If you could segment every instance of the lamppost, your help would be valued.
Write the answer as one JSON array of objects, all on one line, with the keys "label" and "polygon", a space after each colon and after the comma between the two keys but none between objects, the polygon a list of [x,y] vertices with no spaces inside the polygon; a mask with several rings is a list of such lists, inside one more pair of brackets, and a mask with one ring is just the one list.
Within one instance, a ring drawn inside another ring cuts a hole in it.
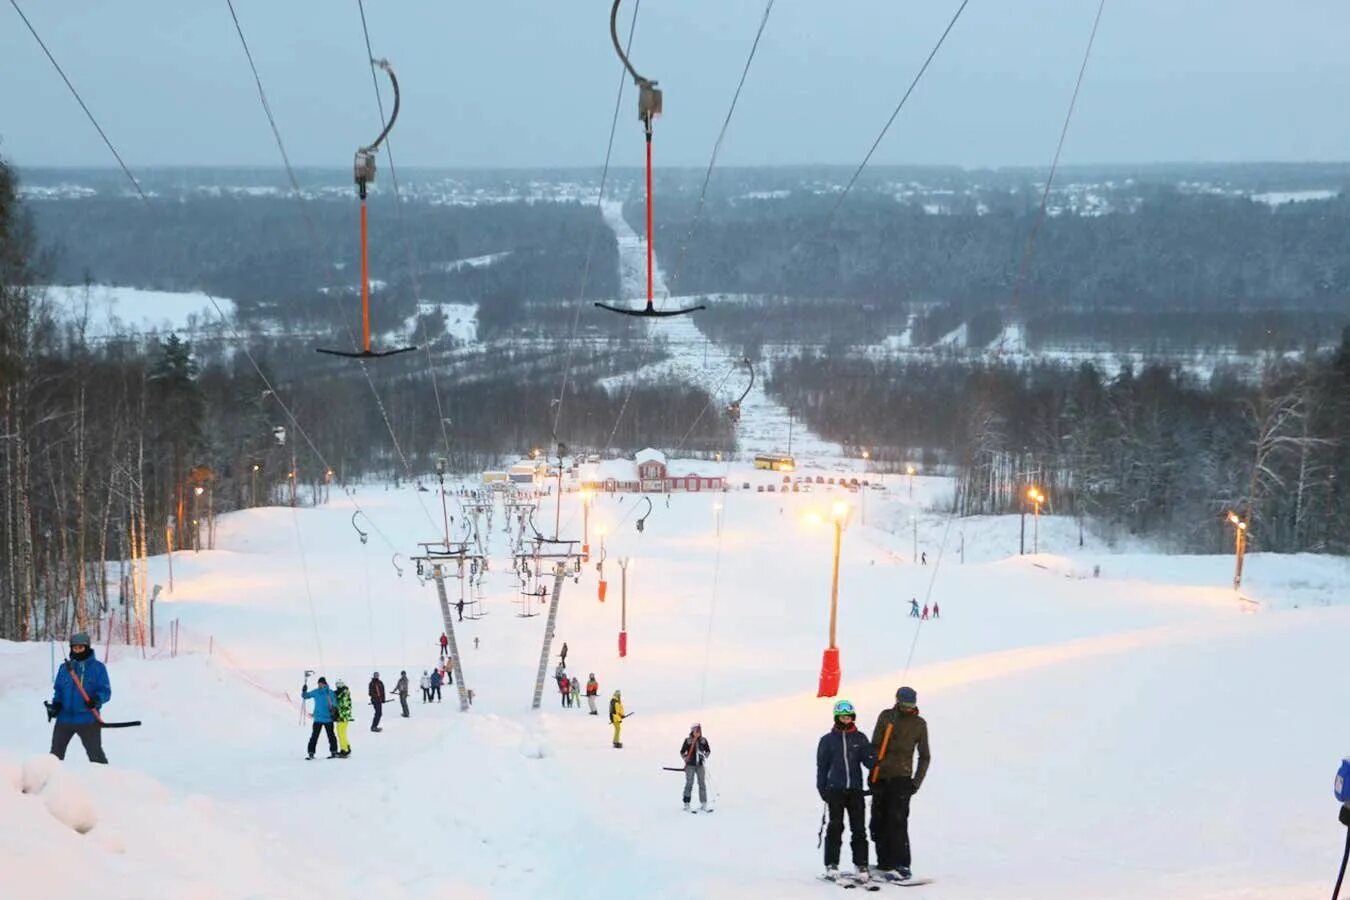
[{"label": "lamppost", "polygon": [[618,640],[619,657],[627,657],[626,603],[626,581],[628,569],[632,562],[630,557],[625,556],[618,561],[621,569],[621,628]]},{"label": "lamppost", "polygon": [[868,474],[870,467],[869,465],[870,453],[865,447],[861,452],[861,456],[864,462],[864,474]]},{"label": "lamppost", "polygon": [[599,577],[597,590],[599,602],[603,603],[606,599],[607,587],[603,567],[607,557],[605,546],[605,541],[606,529],[603,524],[598,527],[598,532],[600,539],[600,558],[597,564],[597,572]]},{"label": "lamppost", "polygon": [[261,466],[257,463],[253,463],[251,469],[251,482],[250,505],[256,507],[257,503],[257,495],[256,486],[258,474]]},{"label": "lamppost", "polygon": [[1033,545],[1033,554],[1038,554],[1038,547],[1039,515],[1042,503],[1046,500],[1046,496],[1037,488],[1033,486],[1028,488],[1027,492],[1027,496],[1034,504],[1034,522]]},{"label": "lamppost", "polygon": [[908,495],[912,500],[913,494],[913,487],[915,471],[915,467],[912,464],[908,464],[906,468],[906,473],[908,477]]},{"label": "lamppost", "polygon": [[194,532],[194,552],[200,552],[200,498],[204,491],[202,486],[198,485],[193,488],[194,494],[194,516],[193,520]]},{"label": "lamppost", "polygon": [[722,518],[724,506],[721,500],[717,500],[714,504],[715,523],[716,531],[716,536],[720,538],[722,527]]},{"label": "lamppost", "polygon": [[173,569],[172,564],[173,560],[175,516],[169,515],[166,520],[166,543],[167,549],[168,571],[169,591],[171,595],[173,591]]},{"label": "lamppost", "polygon": [[1235,573],[1233,581],[1234,590],[1239,590],[1241,582],[1248,524],[1231,511],[1228,516],[1228,520],[1235,528]]},{"label": "lamppost", "polygon": [[837,633],[838,581],[842,534],[851,516],[851,506],[842,502],[836,502],[832,508],[831,517],[834,527],[830,605],[829,644],[823,653],[817,697],[833,697],[837,695],[841,676],[839,653],[836,640]]}]

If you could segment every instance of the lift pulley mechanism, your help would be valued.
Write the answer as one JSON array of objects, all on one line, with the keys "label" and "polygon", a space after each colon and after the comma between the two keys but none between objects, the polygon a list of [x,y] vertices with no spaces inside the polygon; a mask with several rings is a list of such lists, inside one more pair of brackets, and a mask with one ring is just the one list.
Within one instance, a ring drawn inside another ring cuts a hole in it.
[{"label": "lift pulley mechanism", "polygon": [[398,559],[402,555],[395,551],[391,559],[392,564],[396,571],[399,578],[403,577],[403,569],[399,566]]},{"label": "lift pulley mechanism", "polygon": [[351,522],[352,526],[356,531],[360,538],[360,542],[364,545],[368,542],[368,533],[360,529],[360,528],[356,521],[357,516],[361,515],[361,510],[356,510],[351,517]]},{"label": "lift pulley mechanism", "polygon": [[653,509],[653,505],[649,497],[643,495],[642,500],[646,502],[648,506],[647,511],[637,520],[636,525],[637,530],[640,534],[644,531],[645,521],[651,514]]},{"label": "lift pulley mechanism", "polygon": [[371,60],[372,65],[378,66],[388,74],[393,88],[394,102],[389,120],[374,142],[357,150],[354,161],[354,178],[360,201],[360,238],[362,333],[362,348],[358,351],[345,351],[317,348],[317,352],[336,356],[361,359],[386,357],[416,350],[416,346],[410,346],[378,351],[372,349],[370,325],[368,231],[367,208],[366,203],[369,183],[375,181],[376,167],[376,157],[379,147],[389,134],[397,118],[400,107],[400,93],[397,79],[387,60]]},{"label": "lift pulley mechanism", "polygon": [[753,364],[748,357],[744,357],[740,360],[747,368],[750,380],[748,385],[739,397],[728,405],[727,410],[727,415],[733,424],[739,423],[741,414],[741,405],[752,389],[755,381],[755,376]]},{"label": "lift pulley mechanism", "polygon": [[702,305],[668,311],[655,309],[653,301],[654,292],[653,216],[652,195],[652,120],[662,113],[663,95],[656,82],[640,75],[628,59],[619,40],[617,29],[617,17],[621,0],[614,0],[610,18],[610,33],[616,52],[638,88],[638,118],[643,123],[646,148],[646,237],[647,259],[647,295],[645,308],[632,309],[596,302],[595,306],[615,313],[637,317],[661,318],[684,315],[706,308]]}]

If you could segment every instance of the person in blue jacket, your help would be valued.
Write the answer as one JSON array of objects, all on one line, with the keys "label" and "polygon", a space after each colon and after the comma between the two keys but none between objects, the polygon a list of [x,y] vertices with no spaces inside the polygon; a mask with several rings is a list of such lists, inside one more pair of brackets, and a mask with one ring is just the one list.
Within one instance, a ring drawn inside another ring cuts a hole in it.
[{"label": "person in blue jacket", "polygon": [[102,721],[99,711],[111,698],[111,687],[106,667],[95,658],[88,633],[79,632],[70,637],[70,655],[57,672],[52,700],[48,707],[50,717],[55,717],[50,753],[63,761],[69,741],[77,734],[80,738],[91,763],[108,763],[101,744]]},{"label": "person in blue jacket", "polygon": [[336,698],[334,693],[329,687],[325,677],[320,676],[315,689],[309,690],[306,684],[302,689],[302,698],[314,700],[314,709],[312,730],[307,749],[307,759],[313,760],[321,730],[326,731],[330,752],[329,758],[338,758],[338,747],[334,727],[334,721],[336,709]]},{"label": "person in blue jacket", "polygon": [[847,811],[851,836],[852,861],[856,869],[853,879],[862,883],[869,880],[868,857],[868,836],[865,826],[865,794],[870,770],[876,763],[876,756],[869,737],[855,728],[856,711],[849,700],[841,700],[834,705],[834,726],[818,743],[816,776],[818,793],[828,808],[828,822],[824,845],[825,879],[838,880],[844,815]]}]

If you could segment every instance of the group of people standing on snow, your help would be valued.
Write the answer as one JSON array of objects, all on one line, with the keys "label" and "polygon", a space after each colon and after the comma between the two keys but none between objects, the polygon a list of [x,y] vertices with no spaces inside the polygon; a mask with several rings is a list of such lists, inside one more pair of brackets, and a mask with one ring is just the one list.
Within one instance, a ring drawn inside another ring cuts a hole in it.
[{"label": "group of people standing on snow", "polygon": [[[931,758],[926,721],[919,715],[916,690],[905,685],[897,690],[895,705],[879,714],[870,738],[856,727],[856,712],[850,701],[842,700],[834,704],[834,727],[818,741],[816,776],[818,794],[827,807],[828,821],[825,833],[825,879],[838,880],[845,814],[848,819],[855,882],[870,881],[868,836],[876,844],[877,879],[897,883],[912,879],[908,820],[911,798],[917,793],[927,773]],[[871,830],[864,830],[867,793],[872,797]]]},{"label": "group of people standing on snow", "polygon": [[[307,748],[307,759],[314,759],[320,734],[326,734],[330,752],[328,758],[347,758],[352,753],[348,733],[349,724],[354,720],[353,700],[349,688],[342,679],[337,679],[333,688],[329,687],[326,677],[320,676],[314,689],[310,689],[307,682],[302,686],[302,699],[314,701],[312,728]],[[370,729],[371,733],[382,732],[381,722],[384,703],[391,702],[379,673],[374,672],[368,686],[368,696],[373,712]],[[406,671],[402,671],[393,691],[401,704],[403,717],[410,717],[408,706],[409,681]]]},{"label": "group of people standing on snow", "polygon": [[[916,598],[912,598],[909,617],[918,618],[922,620],[930,620],[930,608],[926,602],[922,608],[922,613]],[[931,608],[931,618],[935,619],[940,618],[940,609],[937,601],[933,601]]]}]

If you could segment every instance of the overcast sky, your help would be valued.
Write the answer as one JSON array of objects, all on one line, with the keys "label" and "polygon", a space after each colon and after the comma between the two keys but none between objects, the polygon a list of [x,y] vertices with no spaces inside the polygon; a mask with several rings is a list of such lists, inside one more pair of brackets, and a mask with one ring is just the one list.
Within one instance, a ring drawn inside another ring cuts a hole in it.
[{"label": "overcast sky", "polygon": [[[1064,155],[1064,163],[1175,161],[1338,160],[1349,159],[1350,3],[1333,0],[1108,0]],[[609,0],[365,0],[375,54],[390,58],[404,88],[404,109],[392,139],[399,165],[472,166],[588,166],[602,163],[620,70],[608,37]],[[224,0],[18,0],[132,168],[156,165],[276,165],[280,161]],[[960,0],[777,0],[720,158],[720,164],[858,163]],[[875,157],[877,163],[1044,166],[1050,160],[1098,0],[973,0]],[[356,0],[234,0],[290,155],[296,164],[346,167],[358,145],[374,138],[379,124]],[[766,4],[761,0],[641,0],[632,55],[639,72],[661,82],[666,112],[656,125],[657,164],[705,166]],[[12,7],[0,3],[0,153],[20,166],[113,164],[111,158]],[[642,145],[633,92],[624,97],[614,159],[621,165],[640,165]],[[620,16],[625,31],[636,0],[625,0]]]}]

